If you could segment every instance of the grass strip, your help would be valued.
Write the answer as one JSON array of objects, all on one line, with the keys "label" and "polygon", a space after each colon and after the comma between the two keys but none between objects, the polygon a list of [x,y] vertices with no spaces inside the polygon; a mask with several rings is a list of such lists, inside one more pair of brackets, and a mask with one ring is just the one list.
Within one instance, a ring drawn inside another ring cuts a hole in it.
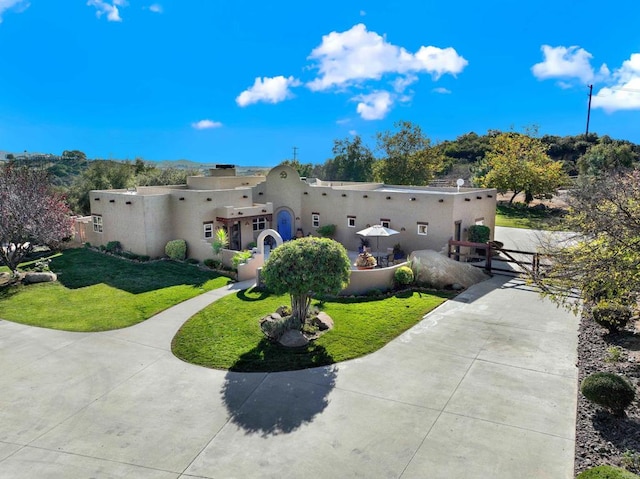
[{"label": "grass strip", "polygon": [[83,248],[66,250],[51,259],[50,269],[58,275],[58,282],[13,286],[0,289],[0,318],[28,325],[71,331],[102,331],[123,328],[140,322],[176,304],[205,292],[225,285],[230,280],[213,272],[208,272],[188,264],[169,261],[158,261],[146,263],[135,263]]},{"label": "grass strip", "polygon": [[294,370],[326,365],[363,356],[376,351],[421,320],[425,314],[449,298],[452,294],[412,292],[399,294],[385,299],[349,298],[315,302],[312,304],[333,318],[336,327],[305,348],[295,349],[284,348],[265,339],[259,327],[259,319],[276,310],[279,305],[289,305],[289,297],[248,290],[222,298],[195,315],[186,322],[174,338],[172,348],[175,355],[187,362],[211,368],[250,372]]}]

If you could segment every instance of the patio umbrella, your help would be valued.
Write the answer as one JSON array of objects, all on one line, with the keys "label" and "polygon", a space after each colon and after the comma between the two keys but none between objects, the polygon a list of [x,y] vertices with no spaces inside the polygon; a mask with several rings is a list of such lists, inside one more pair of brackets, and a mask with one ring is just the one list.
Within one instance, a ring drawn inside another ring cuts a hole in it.
[{"label": "patio umbrella", "polygon": [[379,251],[379,237],[388,237],[399,233],[398,231],[378,225],[374,225],[355,233],[364,237],[376,237],[376,250]]}]

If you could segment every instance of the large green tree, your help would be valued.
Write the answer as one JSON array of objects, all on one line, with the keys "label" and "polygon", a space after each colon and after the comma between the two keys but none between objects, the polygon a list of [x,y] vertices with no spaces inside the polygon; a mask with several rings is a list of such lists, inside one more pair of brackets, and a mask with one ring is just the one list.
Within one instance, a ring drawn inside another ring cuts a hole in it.
[{"label": "large green tree", "polygon": [[558,187],[564,184],[568,181],[561,162],[553,161],[547,154],[548,147],[539,139],[526,134],[510,132],[497,135],[490,140],[490,149],[479,166],[474,180],[479,186],[495,188],[502,194],[511,192],[510,204],[520,192],[525,192],[525,202],[530,202],[534,197],[549,195],[555,193]]},{"label": "large green tree", "polygon": [[407,121],[401,121],[394,124],[397,132],[386,131],[377,135],[378,147],[383,153],[382,161],[379,170],[380,178],[384,183],[402,185],[426,185],[432,180],[436,173],[443,169],[445,162],[445,158],[440,148],[432,147],[428,137],[424,134],[419,126]]},{"label": "large green tree", "polygon": [[326,162],[324,179],[331,180],[349,181],[366,182],[373,181],[374,177],[373,165],[375,164],[376,160],[372,152],[362,141],[361,136],[357,135],[352,138],[338,139],[334,140],[334,145],[332,150],[334,157]]},{"label": "large green tree", "polygon": [[629,304],[637,301],[640,288],[640,170],[635,170],[600,177],[583,179],[573,190],[569,199],[571,209],[565,219],[565,227],[573,232],[561,240],[545,244],[545,252],[550,255],[552,265],[541,275],[532,277],[542,288],[544,292],[561,304],[574,308],[578,306],[573,293],[576,288],[589,300],[607,299]]},{"label": "large green tree", "polygon": [[637,155],[634,150],[631,144],[614,141],[601,141],[601,142],[589,148],[584,155],[579,158],[577,164],[578,170],[581,175],[596,176],[615,172],[622,169],[630,168],[637,159]]},{"label": "large green tree", "polygon": [[86,215],[90,213],[89,191],[93,190],[116,189],[122,189],[133,187],[135,183],[134,174],[134,169],[130,163],[126,162],[125,163],[109,160],[95,160],[90,163],[88,168],[78,177],[74,181],[69,192],[69,202],[74,212]]},{"label": "large green tree", "polygon": [[306,237],[284,243],[272,251],[262,270],[262,276],[267,287],[277,294],[289,293],[291,300],[292,314],[300,329],[304,325],[313,295],[337,294],[348,284],[350,272],[350,262],[346,250],[339,242],[326,238]]},{"label": "large green tree", "polygon": [[47,174],[44,170],[18,167],[8,164],[0,167],[0,264],[6,265],[15,275],[18,265],[29,252],[38,244],[56,248],[64,239],[71,237],[73,229],[73,221],[70,215],[70,211],[62,196],[52,191]]},{"label": "large green tree", "polygon": [[311,163],[303,164],[297,159],[290,160],[285,160],[280,164],[289,166],[295,169],[301,177],[307,177],[312,176],[313,166]]}]

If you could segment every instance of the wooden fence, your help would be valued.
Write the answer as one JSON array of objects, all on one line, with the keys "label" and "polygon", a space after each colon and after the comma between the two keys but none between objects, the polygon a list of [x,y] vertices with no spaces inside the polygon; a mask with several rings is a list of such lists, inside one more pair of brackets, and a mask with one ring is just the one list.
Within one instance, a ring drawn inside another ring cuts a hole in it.
[{"label": "wooden fence", "polygon": [[[526,273],[538,276],[544,265],[540,260],[544,257],[540,253],[534,252],[503,248],[500,243],[496,242],[483,243],[449,240],[448,245],[448,257],[453,258],[459,261],[464,261],[468,262],[474,266],[483,268],[487,273],[498,272],[506,272],[516,274]],[[502,263],[512,264],[516,265],[521,269],[507,268],[503,267]]]}]

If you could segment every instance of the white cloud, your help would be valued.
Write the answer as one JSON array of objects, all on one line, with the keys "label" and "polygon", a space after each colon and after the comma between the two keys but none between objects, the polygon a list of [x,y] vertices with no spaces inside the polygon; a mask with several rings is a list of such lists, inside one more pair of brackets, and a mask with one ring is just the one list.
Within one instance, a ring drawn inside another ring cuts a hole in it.
[{"label": "white cloud", "polygon": [[31,5],[25,0],[0,0],[0,23],[2,23],[2,14],[6,11],[10,9],[18,10],[20,12],[25,10]]},{"label": "white cloud", "polygon": [[401,93],[405,91],[407,87],[414,83],[418,81],[418,77],[412,74],[408,74],[410,75],[397,77],[393,82],[393,87],[396,92]]},{"label": "white cloud", "polygon": [[206,119],[195,122],[190,125],[195,129],[200,130],[206,129],[219,128],[223,126],[221,122],[218,122],[207,119]]},{"label": "white cloud", "polygon": [[244,91],[236,98],[236,102],[239,106],[244,107],[254,103],[262,102],[275,104],[292,97],[290,87],[296,87],[300,85],[300,81],[291,76],[287,78],[283,76],[256,78],[253,86]]},{"label": "white cloud", "polygon": [[432,91],[436,93],[443,94],[451,94],[451,90],[448,89],[443,87],[437,87],[439,88],[434,88]]},{"label": "white cloud", "polygon": [[587,51],[577,46],[563,47],[565,46],[552,47],[544,44],[541,48],[544,56],[544,61],[536,64],[532,67],[532,72],[537,78],[541,80],[553,78],[560,79],[577,79],[585,84],[607,77],[609,73],[607,66],[602,64],[597,76],[591,64],[592,55]]},{"label": "white cloud", "polygon": [[336,120],[336,124],[341,125],[345,125],[351,122],[351,119],[347,118],[343,119]]},{"label": "white cloud", "polygon": [[361,15],[359,16],[366,16],[366,11],[364,10],[360,10],[359,14]]},{"label": "white cloud", "polygon": [[120,16],[119,7],[123,7],[128,5],[127,0],[111,0],[111,4],[107,1],[103,0],[88,0],[87,3],[88,6],[92,6],[96,8],[96,17],[101,18],[105,13],[108,21],[113,22],[120,22],[123,20]]},{"label": "white cloud", "polygon": [[368,80],[378,80],[384,75],[400,75],[405,76],[423,72],[430,73],[436,79],[447,72],[455,76],[464,69],[468,62],[451,47],[443,49],[432,46],[422,46],[414,55],[401,47],[392,44],[375,32],[369,32],[364,24],[358,24],[344,32],[333,32],[323,36],[321,44],[313,50],[308,58],[317,62],[319,77],[308,83],[308,87],[314,91],[347,87]]},{"label": "white cloud", "polygon": [[163,13],[163,9],[161,5],[159,4],[153,4],[148,7],[148,8],[151,12],[158,13]]},{"label": "white cloud", "polygon": [[612,112],[618,110],[635,110],[640,109],[640,53],[633,53],[628,60],[624,61],[621,67],[613,72],[612,76],[615,81],[614,86],[601,88],[592,99],[592,106],[595,108],[601,108],[608,112]]},{"label": "white cloud", "polygon": [[388,91],[376,91],[372,93],[357,96],[352,99],[359,102],[356,109],[361,118],[368,120],[378,120],[384,118],[389,111],[393,103],[393,97]]},{"label": "white cloud", "polygon": [[348,132],[351,136],[355,136],[357,135],[357,131],[355,130],[349,130]]}]

